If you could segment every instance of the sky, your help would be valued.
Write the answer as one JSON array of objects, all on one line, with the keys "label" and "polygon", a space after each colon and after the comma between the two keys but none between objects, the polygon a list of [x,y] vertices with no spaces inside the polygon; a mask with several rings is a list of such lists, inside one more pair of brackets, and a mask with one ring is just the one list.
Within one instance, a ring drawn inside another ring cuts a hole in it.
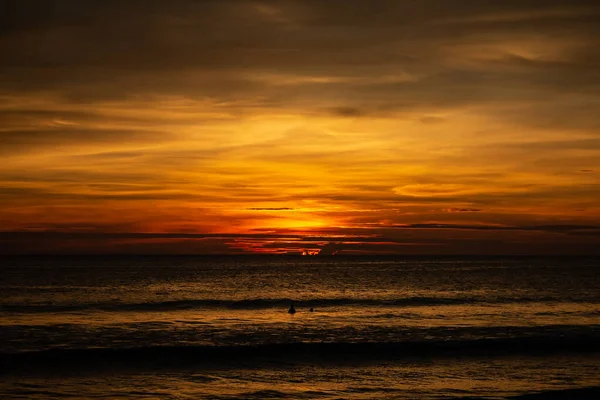
[{"label": "sky", "polygon": [[238,1],[234,0],[3,0],[0,21],[0,253],[187,254],[244,253],[411,254],[600,254],[600,23],[600,3],[595,0],[417,0]]}]

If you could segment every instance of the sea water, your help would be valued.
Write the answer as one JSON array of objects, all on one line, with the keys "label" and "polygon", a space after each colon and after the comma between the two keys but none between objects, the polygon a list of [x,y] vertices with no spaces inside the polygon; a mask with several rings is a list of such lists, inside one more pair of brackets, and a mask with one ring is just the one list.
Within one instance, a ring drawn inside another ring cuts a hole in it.
[{"label": "sea water", "polygon": [[[599,258],[489,257],[297,257],[291,256],[105,257],[4,257],[0,274],[0,399],[100,398],[215,399],[319,398],[323,399],[506,398],[528,394],[597,396],[600,383],[600,265]],[[297,312],[292,315],[287,312],[292,301]]]}]

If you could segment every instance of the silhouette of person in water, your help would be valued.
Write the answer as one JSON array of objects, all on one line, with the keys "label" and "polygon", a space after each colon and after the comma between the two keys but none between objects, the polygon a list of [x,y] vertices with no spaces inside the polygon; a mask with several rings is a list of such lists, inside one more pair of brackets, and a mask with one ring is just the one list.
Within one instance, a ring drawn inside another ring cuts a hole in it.
[{"label": "silhouette of person in water", "polygon": [[289,314],[295,314],[296,312],[296,310],[295,310],[293,301],[292,300],[290,307],[288,311]]},{"label": "silhouette of person in water", "polygon": [[315,311],[314,310],[312,307],[308,310],[311,312]]}]

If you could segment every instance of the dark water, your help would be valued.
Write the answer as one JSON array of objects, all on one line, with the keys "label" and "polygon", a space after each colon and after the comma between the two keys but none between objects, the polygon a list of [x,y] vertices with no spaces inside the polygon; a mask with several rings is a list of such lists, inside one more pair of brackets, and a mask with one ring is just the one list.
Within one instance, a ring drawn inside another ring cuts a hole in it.
[{"label": "dark water", "polygon": [[[600,260],[596,258],[506,258],[248,257],[97,257],[4,258],[0,272],[0,398],[166,398],[171,399],[320,398],[324,399],[503,398],[539,393],[546,398],[596,398],[600,381]],[[291,300],[295,301],[296,315],[286,313]]]}]

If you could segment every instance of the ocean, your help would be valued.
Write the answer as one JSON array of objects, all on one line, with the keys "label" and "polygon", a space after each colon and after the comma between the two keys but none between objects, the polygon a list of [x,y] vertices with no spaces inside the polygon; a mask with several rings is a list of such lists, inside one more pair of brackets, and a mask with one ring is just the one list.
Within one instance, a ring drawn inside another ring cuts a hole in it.
[{"label": "ocean", "polygon": [[[508,399],[600,398],[600,258],[536,257],[212,256],[63,256],[45,257],[4,257],[0,269],[0,399]],[[296,314],[287,313],[292,301]]]}]

